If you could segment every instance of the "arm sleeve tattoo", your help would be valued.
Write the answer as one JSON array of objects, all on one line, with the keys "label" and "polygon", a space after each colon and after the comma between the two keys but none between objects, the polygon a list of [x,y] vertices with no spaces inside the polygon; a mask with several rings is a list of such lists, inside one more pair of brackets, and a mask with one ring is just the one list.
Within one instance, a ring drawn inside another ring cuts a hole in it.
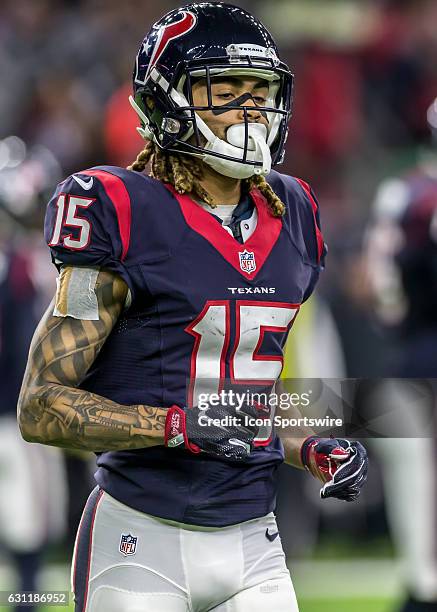
[{"label": "arm sleeve tattoo", "polygon": [[122,310],[127,292],[127,286],[120,277],[108,271],[100,270],[95,289],[98,301],[99,320],[81,320],[68,317],[56,317],[52,315],[53,302],[49,307],[36,330],[33,338],[18,404],[18,420],[23,437],[29,441],[70,448],[94,451],[134,449],[163,444],[164,429],[166,413],[165,409],[141,405],[122,405],[93,393],[76,388],[83,379],[111,331]]}]

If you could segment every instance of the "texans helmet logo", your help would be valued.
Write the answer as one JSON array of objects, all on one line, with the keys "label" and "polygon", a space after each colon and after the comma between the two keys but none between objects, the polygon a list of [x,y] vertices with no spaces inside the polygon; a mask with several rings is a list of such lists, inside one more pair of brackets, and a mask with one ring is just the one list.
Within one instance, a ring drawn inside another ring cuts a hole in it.
[{"label": "texans helmet logo", "polygon": [[170,42],[186,34],[193,29],[196,24],[197,20],[196,16],[192,12],[185,10],[181,10],[182,18],[175,22],[167,24],[160,29],[157,40],[154,47],[150,61],[144,81],[144,84],[146,82],[152,69],[157,63]]}]

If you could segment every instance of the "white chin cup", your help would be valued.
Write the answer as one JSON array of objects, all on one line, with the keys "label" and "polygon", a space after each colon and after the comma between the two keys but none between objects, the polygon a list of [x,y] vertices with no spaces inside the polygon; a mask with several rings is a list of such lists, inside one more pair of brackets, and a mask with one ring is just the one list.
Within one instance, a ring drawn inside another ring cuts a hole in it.
[{"label": "white chin cup", "polygon": [[[248,132],[247,160],[259,162],[261,166],[255,166],[242,162],[220,158],[206,153],[202,156],[203,161],[219,173],[233,178],[242,179],[248,178],[254,175],[267,175],[271,169],[271,156],[270,149],[267,143],[267,127],[262,124],[248,123]],[[226,134],[227,141],[222,140],[216,136],[208,129],[208,141],[204,150],[240,159],[243,159],[245,140],[245,123],[240,123],[228,127]],[[199,126],[203,133],[203,126]]]}]

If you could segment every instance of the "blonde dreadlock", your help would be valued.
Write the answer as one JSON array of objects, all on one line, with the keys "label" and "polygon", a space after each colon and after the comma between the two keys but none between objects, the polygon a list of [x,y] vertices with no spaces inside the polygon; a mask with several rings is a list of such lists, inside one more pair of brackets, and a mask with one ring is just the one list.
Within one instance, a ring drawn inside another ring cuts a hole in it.
[{"label": "blonde dreadlock", "polygon": [[[178,194],[191,194],[208,204],[212,208],[216,207],[211,198],[200,182],[202,175],[202,164],[197,158],[187,155],[183,155],[173,152],[165,152],[152,142],[148,142],[128,169],[139,172],[143,172],[150,161],[151,163],[150,176],[163,182],[172,184]],[[274,192],[263,176],[257,175],[243,180],[243,188],[248,191],[257,188],[266,199],[270,210],[273,216],[280,217],[285,213],[285,206],[280,199]]]}]

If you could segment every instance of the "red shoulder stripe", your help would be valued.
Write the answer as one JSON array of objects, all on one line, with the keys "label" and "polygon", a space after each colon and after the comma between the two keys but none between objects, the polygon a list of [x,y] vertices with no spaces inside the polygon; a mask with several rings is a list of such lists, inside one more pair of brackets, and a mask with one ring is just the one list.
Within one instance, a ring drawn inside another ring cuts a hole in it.
[{"label": "red shoulder stripe", "polygon": [[78,173],[98,178],[102,184],[108,197],[111,201],[116,212],[120,234],[122,245],[122,252],[121,259],[124,260],[127,254],[130,244],[131,222],[131,203],[130,196],[124,183],[120,178],[108,172],[101,170],[88,170]]},{"label": "red shoulder stripe", "polygon": [[310,185],[301,179],[294,177],[302,187],[308,197],[312,207],[315,229],[317,244],[318,258],[318,262],[320,262],[324,247],[324,243],[323,236],[317,223],[316,215],[318,208],[318,206],[311,193]]}]

